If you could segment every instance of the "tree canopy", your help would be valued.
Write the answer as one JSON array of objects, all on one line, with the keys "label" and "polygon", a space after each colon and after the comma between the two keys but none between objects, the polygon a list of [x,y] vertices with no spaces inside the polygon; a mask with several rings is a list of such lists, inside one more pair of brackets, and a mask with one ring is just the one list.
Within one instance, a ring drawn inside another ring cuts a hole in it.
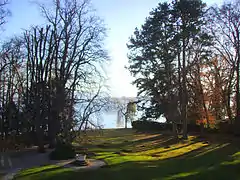
[{"label": "tree canopy", "polygon": [[[235,114],[240,108],[234,109],[234,101],[238,107],[239,86],[238,47],[239,22],[237,23],[239,14],[238,10],[239,6],[238,2],[231,2],[223,4],[221,7],[208,7],[200,0],[173,0],[173,1],[159,3],[157,7],[151,11],[144,23],[140,28],[136,28],[127,45],[129,52],[128,56],[129,60],[129,64],[128,68],[132,75],[135,79],[133,83],[138,89],[138,95],[148,97],[138,104],[144,112],[142,120],[157,119],[163,115],[169,123],[178,123],[182,124],[184,138],[187,138],[187,125],[192,122],[206,122],[206,126],[210,126],[210,120],[214,117],[215,121],[220,121],[224,119],[228,116],[231,120],[240,113]],[[236,100],[233,98],[234,80],[236,77]],[[228,84],[224,90],[224,82]],[[222,68],[226,68],[224,75]],[[236,7],[234,11],[232,7]],[[228,47],[232,42],[232,46]],[[210,88],[207,84],[211,84]]]}]

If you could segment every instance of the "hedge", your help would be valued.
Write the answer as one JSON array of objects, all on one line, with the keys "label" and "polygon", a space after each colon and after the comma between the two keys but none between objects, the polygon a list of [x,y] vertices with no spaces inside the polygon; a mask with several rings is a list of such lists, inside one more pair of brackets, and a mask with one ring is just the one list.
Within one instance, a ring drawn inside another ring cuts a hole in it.
[{"label": "hedge", "polygon": [[[154,121],[133,121],[132,124],[132,128],[138,131],[172,131],[172,124],[170,123],[162,123]],[[188,132],[200,132],[201,130],[201,129],[200,125],[190,124],[188,124]],[[182,127],[182,124],[177,124],[178,131],[181,131]]]}]

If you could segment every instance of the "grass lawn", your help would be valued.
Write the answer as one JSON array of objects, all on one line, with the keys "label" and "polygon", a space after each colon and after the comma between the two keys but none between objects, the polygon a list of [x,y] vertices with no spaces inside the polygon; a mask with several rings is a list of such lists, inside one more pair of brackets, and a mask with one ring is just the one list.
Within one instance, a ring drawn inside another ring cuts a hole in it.
[{"label": "grass lawn", "polygon": [[183,141],[177,142],[167,135],[151,134],[144,134],[136,133],[132,130],[123,130],[105,130],[101,136],[93,135],[91,143],[86,143],[83,147],[88,147],[88,151],[96,154],[95,158],[100,159],[104,159],[108,165],[100,169],[92,171],[85,171],[73,172],[72,170],[55,166],[47,166],[25,170],[19,173],[16,177],[17,180],[26,180],[30,179],[39,180],[57,180],[70,179],[76,180],[80,179],[87,180],[162,180],[185,179],[201,179],[205,180],[220,179],[227,179],[231,180],[240,179],[240,150],[239,139],[227,137],[223,135],[215,135],[205,139],[201,139],[194,136],[190,136],[188,141]]}]

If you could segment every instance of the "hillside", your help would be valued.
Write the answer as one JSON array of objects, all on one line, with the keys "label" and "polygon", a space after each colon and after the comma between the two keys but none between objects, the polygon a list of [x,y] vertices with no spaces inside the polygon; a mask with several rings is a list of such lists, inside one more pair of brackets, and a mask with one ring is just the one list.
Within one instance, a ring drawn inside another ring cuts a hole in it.
[{"label": "hillside", "polygon": [[[235,138],[231,138],[231,142],[227,136],[212,135],[207,138],[202,139],[191,135],[188,141],[176,141],[169,135],[137,133],[130,129],[112,129],[99,132],[89,132],[88,142],[83,145],[87,154],[97,159],[102,159],[107,162],[108,165],[96,171],[91,171],[73,172],[70,170],[57,168],[52,166],[32,169],[33,170],[25,170],[19,174],[17,179],[25,180],[28,179],[77,179],[92,180],[98,179],[131,180],[154,180],[191,179],[240,179],[240,152],[239,139]],[[82,151],[82,147],[77,146],[79,151]]]}]

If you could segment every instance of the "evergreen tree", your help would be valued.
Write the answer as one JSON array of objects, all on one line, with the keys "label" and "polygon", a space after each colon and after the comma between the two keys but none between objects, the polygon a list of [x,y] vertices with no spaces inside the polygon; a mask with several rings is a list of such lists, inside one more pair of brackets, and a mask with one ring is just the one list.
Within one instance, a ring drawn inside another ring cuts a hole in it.
[{"label": "evergreen tree", "polygon": [[187,67],[191,60],[190,60],[193,56],[194,45],[198,44],[201,39],[202,32],[201,29],[204,24],[203,18],[204,16],[204,8],[206,5],[200,0],[176,0],[172,2],[173,6],[173,13],[176,21],[177,29],[177,33],[178,55],[179,67],[181,70],[179,76],[180,82],[179,82],[182,91],[180,95],[181,97],[181,112],[183,124],[183,138],[187,140],[187,110],[188,102],[187,79]]},{"label": "evergreen tree", "polygon": [[[203,32],[202,27],[205,24],[204,19],[204,10],[205,4],[200,0],[174,0],[170,3],[159,3],[158,7],[152,11],[141,29],[136,29],[128,45],[130,51],[129,58],[129,66],[128,68],[135,78],[134,84],[136,85],[139,91],[138,95],[149,97],[142,105],[142,109],[144,113],[143,119],[156,119],[163,115],[166,117],[167,121],[175,124],[181,120],[183,123],[183,134],[185,139],[187,139],[187,117],[188,95],[187,79],[189,70],[197,59],[205,58],[206,54],[204,47],[209,46],[209,36]],[[202,47],[197,49],[196,47]]]},{"label": "evergreen tree", "polygon": [[130,51],[129,58],[129,62],[130,64],[128,68],[132,74],[135,78],[134,84],[136,85],[139,90],[138,95],[150,97],[149,98],[146,103],[142,103],[141,109],[145,112],[143,118],[146,119],[159,118],[163,114],[167,116],[170,106],[170,97],[175,96],[177,92],[176,83],[176,71],[175,58],[177,54],[177,45],[175,42],[175,35],[174,18],[172,14],[171,6],[167,3],[160,3],[158,7],[150,13],[150,17],[147,18],[145,23],[140,30],[136,29],[133,36],[131,38],[128,47]]}]

